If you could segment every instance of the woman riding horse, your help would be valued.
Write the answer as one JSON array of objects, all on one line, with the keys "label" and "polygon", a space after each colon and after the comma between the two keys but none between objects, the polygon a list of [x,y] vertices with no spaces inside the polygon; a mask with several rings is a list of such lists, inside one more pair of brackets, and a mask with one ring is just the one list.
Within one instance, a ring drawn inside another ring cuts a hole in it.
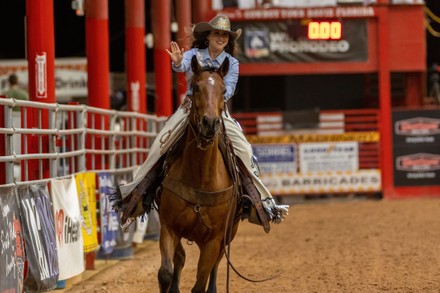
[{"label": "woman riding horse", "polygon": [[182,245],[182,238],[189,239],[199,247],[200,253],[197,268],[196,282],[191,292],[196,293],[217,292],[217,273],[219,264],[224,254],[225,248],[233,239],[238,229],[241,213],[239,193],[225,159],[231,156],[223,156],[220,145],[224,138],[223,120],[225,83],[223,79],[229,68],[229,58],[225,60],[219,68],[201,68],[195,55],[191,63],[193,74],[190,86],[193,90],[193,95],[189,98],[192,104],[183,136],[179,139],[172,152],[177,152],[172,163],[168,163],[166,174],[162,183],[162,190],[159,196],[160,238],[161,265],[158,274],[160,292],[166,293],[173,292],[179,292],[179,280],[185,261],[185,251]]},{"label": "woman riding horse", "polygon": [[[171,42],[171,51],[167,50],[172,60],[172,69],[177,72],[186,72],[188,84],[193,74],[191,67],[191,59],[195,55],[200,65],[217,68],[222,64],[225,59],[229,59],[229,72],[224,76],[225,90],[224,96],[225,102],[234,95],[239,73],[239,62],[235,57],[238,52],[238,46],[236,42],[241,33],[241,28],[236,31],[231,30],[230,22],[227,16],[219,14],[208,22],[201,22],[194,26],[192,48],[184,53],[184,48],[180,49],[176,42]],[[149,207],[140,208],[140,203],[150,187],[155,184],[160,170],[160,160],[177,139],[181,136],[186,124],[191,103],[189,98],[193,95],[192,88],[188,85],[187,97],[179,108],[168,120],[150,149],[148,157],[135,176],[132,182],[119,187],[122,199],[126,203],[122,209],[123,214],[122,218],[123,222],[131,217],[142,214],[145,210],[149,211]],[[276,205],[272,196],[259,177],[259,170],[253,159],[252,147],[247,141],[240,127],[234,119],[225,110],[223,117],[228,136],[232,143],[236,155],[250,177],[247,193],[253,194],[252,204],[259,207],[264,215],[259,214],[259,218],[263,225],[266,232],[269,232],[269,222],[276,223],[281,223],[288,214],[288,205]]]}]

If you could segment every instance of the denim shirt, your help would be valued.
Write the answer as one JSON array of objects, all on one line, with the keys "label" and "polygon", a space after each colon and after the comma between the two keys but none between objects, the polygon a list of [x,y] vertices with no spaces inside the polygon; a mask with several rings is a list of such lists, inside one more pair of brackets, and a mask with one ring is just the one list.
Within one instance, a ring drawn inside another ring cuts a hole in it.
[{"label": "denim shirt", "polygon": [[172,67],[175,72],[186,72],[187,88],[187,95],[192,95],[192,90],[189,85],[189,83],[193,75],[191,67],[191,60],[194,55],[196,55],[200,65],[203,67],[206,66],[212,66],[218,69],[225,59],[225,58],[229,58],[230,65],[229,66],[229,70],[224,79],[226,89],[225,96],[226,101],[234,95],[239,74],[239,63],[237,59],[233,57],[228,53],[224,51],[215,59],[211,59],[207,48],[203,49],[193,48],[191,50],[184,52],[182,61],[180,67],[175,67],[174,62]]}]

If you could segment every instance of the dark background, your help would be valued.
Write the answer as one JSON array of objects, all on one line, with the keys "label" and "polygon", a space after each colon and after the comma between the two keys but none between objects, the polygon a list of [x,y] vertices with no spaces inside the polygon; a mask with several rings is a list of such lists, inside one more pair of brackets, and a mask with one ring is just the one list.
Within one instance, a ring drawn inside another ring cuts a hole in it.
[{"label": "dark background", "polygon": [[[55,53],[56,57],[85,57],[85,17],[76,16],[74,11],[71,8],[71,1],[67,0],[55,0],[54,5],[55,37]],[[2,41],[0,47],[0,59],[21,59],[25,58],[25,0],[2,0],[0,3],[0,26],[2,28]],[[109,1],[109,22],[110,44],[110,65],[111,71],[118,72],[122,72],[125,70],[124,61],[125,40],[124,19],[124,0],[118,0],[116,1]],[[440,39],[433,36],[428,32],[426,32],[427,40],[427,68],[433,63],[440,64]],[[440,0],[425,0],[426,6],[435,14],[440,17]],[[151,1],[147,0],[145,4],[146,14],[146,33],[151,32],[150,5]],[[153,63],[151,49],[146,49],[147,55],[147,64],[148,70],[152,70]],[[440,32],[440,25],[432,20],[431,24],[435,30]]]}]

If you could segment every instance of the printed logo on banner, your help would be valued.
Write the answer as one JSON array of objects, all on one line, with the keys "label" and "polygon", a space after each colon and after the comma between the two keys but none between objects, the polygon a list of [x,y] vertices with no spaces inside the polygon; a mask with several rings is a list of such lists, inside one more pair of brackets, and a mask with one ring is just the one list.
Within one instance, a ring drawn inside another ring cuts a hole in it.
[{"label": "printed logo on banner", "polygon": [[54,221],[53,215],[51,209],[51,205],[47,191],[46,186],[38,186],[33,185],[18,189],[23,223],[23,231],[26,248],[26,254],[29,268],[27,276],[24,282],[25,291],[39,291],[52,289],[56,287],[59,272]]},{"label": "printed logo on banner", "polygon": [[419,153],[415,154],[397,157],[396,162],[396,166],[397,170],[406,171],[431,171],[440,170],[440,155],[431,154],[425,153]]},{"label": "printed logo on banner", "polygon": [[18,206],[15,199],[14,192],[14,187],[8,188],[0,188],[0,217],[1,215],[0,227],[0,292],[23,292],[23,287],[24,252],[23,249],[21,225],[19,218]]},{"label": "printed logo on banner", "polygon": [[262,29],[249,29],[245,31],[245,55],[250,58],[260,58],[268,56],[270,53],[270,47],[269,34],[268,30]]},{"label": "printed logo on banner", "polygon": [[429,118],[425,117],[417,117],[415,118],[400,120],[395,122],[395,133],[398,135],[410,135],[414,136],[427,135],[431,135],[440,134],[440,119]]}]

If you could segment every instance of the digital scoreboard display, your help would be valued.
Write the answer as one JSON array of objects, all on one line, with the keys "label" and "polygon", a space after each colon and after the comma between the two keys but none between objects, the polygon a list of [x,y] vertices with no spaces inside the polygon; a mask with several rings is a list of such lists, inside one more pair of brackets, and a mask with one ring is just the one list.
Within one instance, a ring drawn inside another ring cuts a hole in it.
[{"label": "digital scoreboard display", "polygon": [[240,38],[240,46],[244,49],[240,57],[240,63],[253,63],[257,62],[268,63],[282,63],[341,62],[365,62],[368,58],[368,21],[364,19],[318,18],[306,18],[302,19],[295,19],[287,21],[272,21],[250,22],[240,23],[239,27],[243,29],[243,38]]},{"label": "digital scoreboard display", "polygon": [[342,23],[339,21],[310,21],[307,26],[307,38],[311,40],[340,40],[342,36]]}]

